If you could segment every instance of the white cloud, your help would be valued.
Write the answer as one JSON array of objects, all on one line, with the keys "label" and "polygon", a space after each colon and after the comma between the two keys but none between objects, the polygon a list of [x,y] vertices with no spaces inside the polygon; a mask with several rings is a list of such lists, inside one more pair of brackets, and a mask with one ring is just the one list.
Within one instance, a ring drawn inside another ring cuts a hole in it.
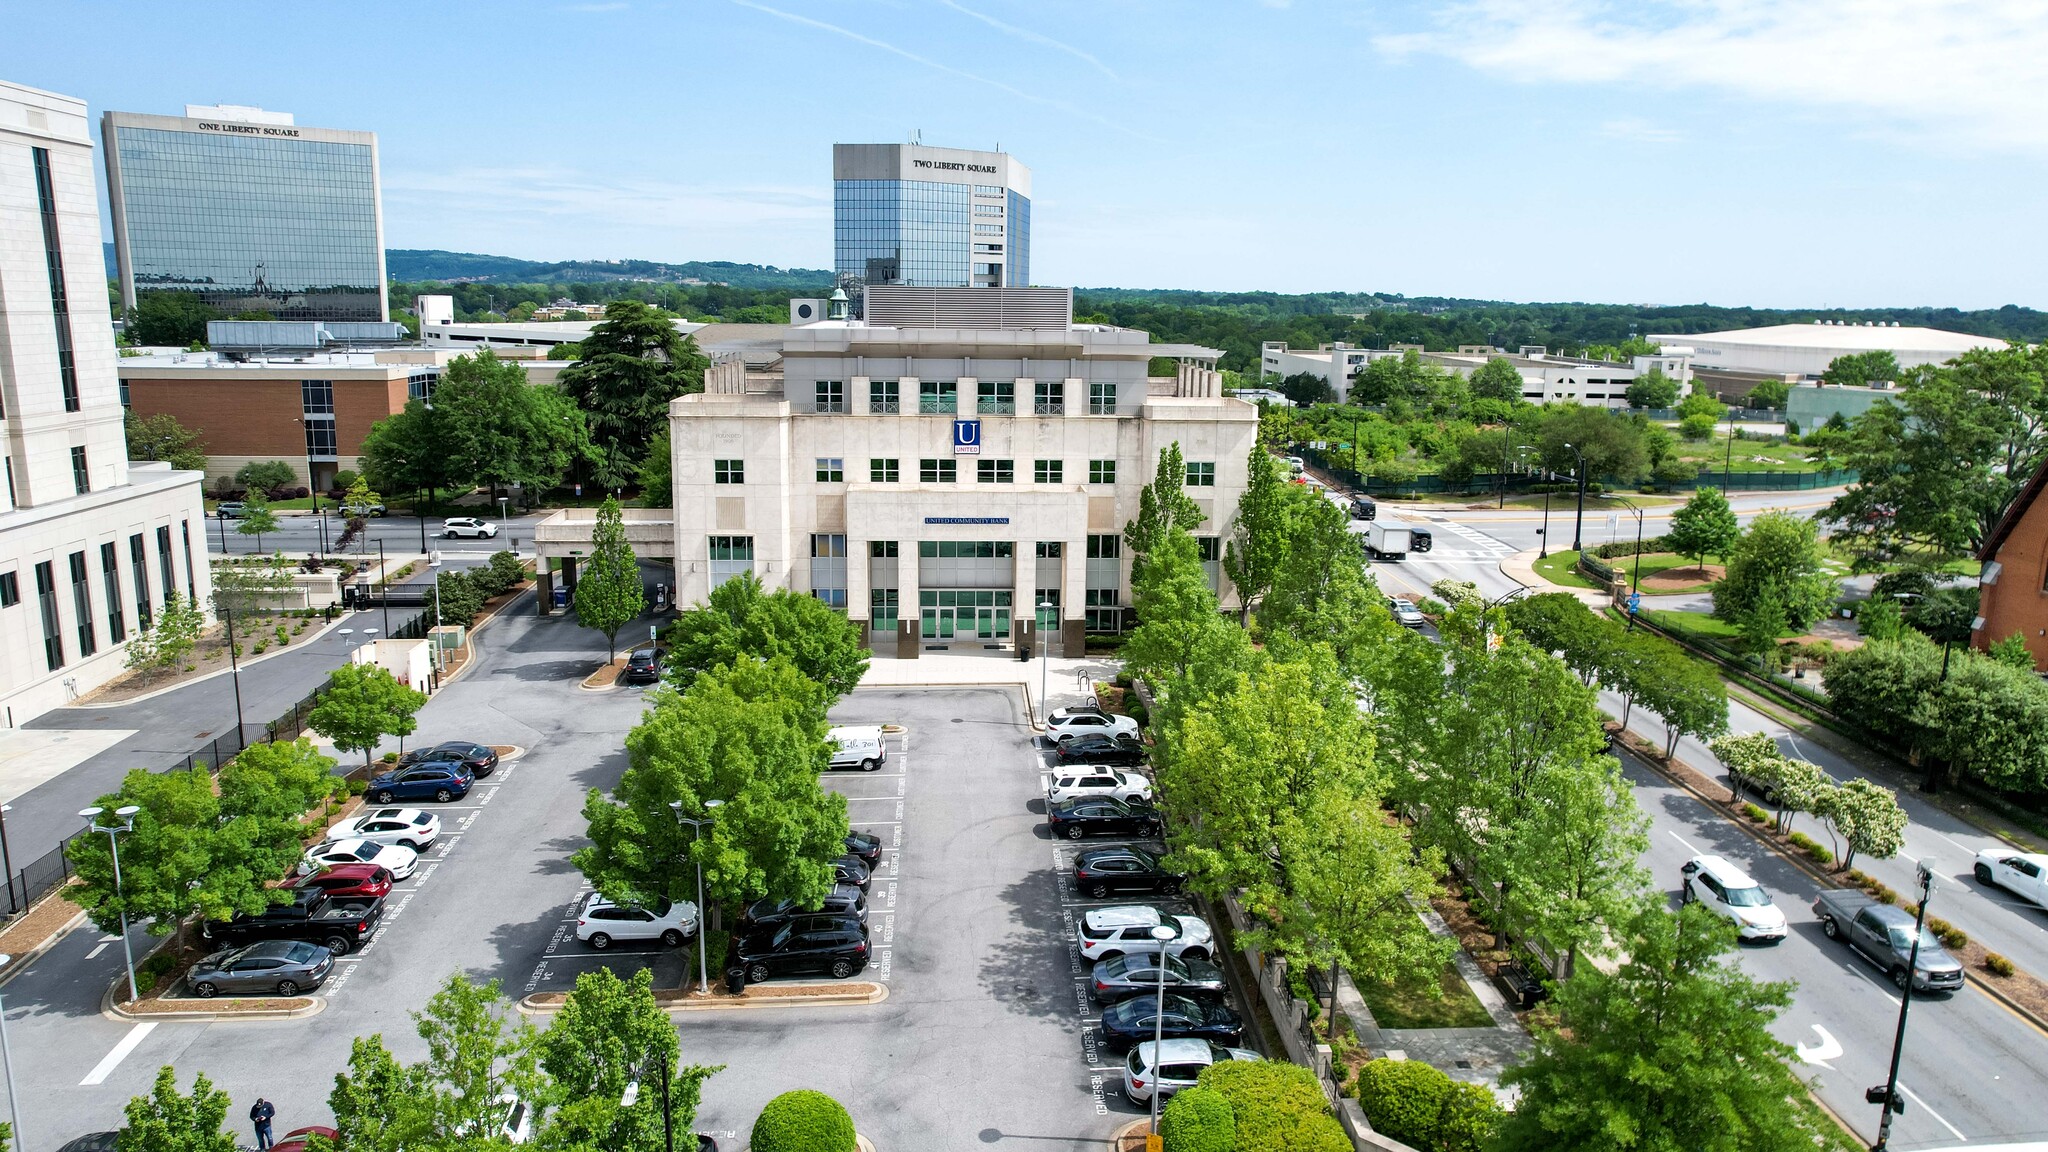
[{"label": "white cloud", "polygon": [[1009,24],[978,11],[966,7],[953,0],[938,0],[941,4],[982,22],[1008,35],[1034,43],[1053,48],[1081,59],[1112,79],[1118,79],[1115,73],[1097,57],[1077,47],[1036,32]]},{"label": "white cloud", "polygon": [[1375,37],[1376,47],[1393,55],[1434,53],[1516,81],[1721,89],[1759,100],[1861,113],[1857,127],[1887,126],[1946,143],[2003,150],[2048,151],[2048,6],[2035,0],[1532,0],[1470,0],[1441,12],[1432,30]]},{"label": "white cloud", "polygon": [[1608,138],[1644,144],[1664,144],[1675,143],[1683,139],[1683,133],[1675,129],[1660,126],[1643,119],[1634,117],[1624,117],[1604,122],[1598,129],[1600,135]]}]

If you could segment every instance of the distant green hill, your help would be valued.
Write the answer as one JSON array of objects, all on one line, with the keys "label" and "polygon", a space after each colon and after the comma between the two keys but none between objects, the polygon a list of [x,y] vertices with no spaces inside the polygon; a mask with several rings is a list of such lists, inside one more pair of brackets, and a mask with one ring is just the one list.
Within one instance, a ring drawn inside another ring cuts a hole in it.
[{"label": "distant green hill", "polygon": [[387,250],[387,275],[400,282],[459,281],[502,283],[562,283],[628,280],[672,283],[691,280],[727,284],[737,288],[792,289],[830,286],[834,275],[828,270],[788,268],[718,261],[693,261],[676,264],[640,260],[544,262],[492,255],[431,250]]}]

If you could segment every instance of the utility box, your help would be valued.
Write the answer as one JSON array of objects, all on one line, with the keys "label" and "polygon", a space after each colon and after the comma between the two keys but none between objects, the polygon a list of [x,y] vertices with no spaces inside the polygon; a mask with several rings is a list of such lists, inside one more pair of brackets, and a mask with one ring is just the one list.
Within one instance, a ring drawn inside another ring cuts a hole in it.
[{"label": "utility box", "polygon": [[441,625],[429,629],[428,640],[434,648],[445,651],[463,647],[466,635],[466,627],[459,625]]}]

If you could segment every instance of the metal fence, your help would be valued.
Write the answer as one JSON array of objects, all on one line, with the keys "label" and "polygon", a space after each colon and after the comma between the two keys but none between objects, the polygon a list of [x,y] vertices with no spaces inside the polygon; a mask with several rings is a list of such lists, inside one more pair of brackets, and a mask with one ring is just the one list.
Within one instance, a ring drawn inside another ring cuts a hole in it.
[{"label": "metal fence", "polygon": [[[1350,490],[1377,496],[1445,494],[1471,495],[1477,498],[1500,493],[1504,487],[1508,495],[1523,495],[1540,490],[1545,483],[1562,496],[1571,489],[1571,481],[1562,478],[1546,482],[1542,475],[1511,473],[1503,480],[1498,473],[1477,473],[1467,480],[1453,484],[1439,476],[1427,475],[1391,481],[1351,470],[1344,452],[1303,449],[1301,454],[1330,479]],[[1659,491],[1690,491],[1701,487],[1745,491],[1801,491],[1855,484],[1861,474],[1853,469],[1808,472],[1784,471],[1701,471],[1691,480],[1654,484]],[[1638,487],[1604,476],[1600,480],[1603,491],[1632,492]]]}]

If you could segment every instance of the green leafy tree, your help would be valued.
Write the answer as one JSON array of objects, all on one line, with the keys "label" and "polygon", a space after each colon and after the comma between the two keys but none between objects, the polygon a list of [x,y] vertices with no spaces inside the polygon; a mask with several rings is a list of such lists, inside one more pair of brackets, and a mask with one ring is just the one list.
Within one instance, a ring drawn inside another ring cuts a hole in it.
[{"label": "green leafy tree", "polygon": [[205,303],[197,293],[177,291],[146,291],[138,293],[135,306],[128,314],[126,331],[136,345],[181,348],[197,343],[202,346],[207,337],[207,321],[223,318],[223,314]]},{"label": "green leafy tree", "polygon": [[247,816],[287,825],[344,789],[343,781],[333,774],[337,761],[319,753],[308,739],[252,744],[219,770],[217,779],[221,811],[226,817]]},{"label": "green leafy tree", "polygon": [[1474,398],[1504,401],[1516,401],[1522,398],[1523,384],[1520,372],[1506,357],[1494,356],[1473,372],[1469,380],[1470,391]]},{"label": "green leafy tree", "polygon": [[1298,406],[1334,403],[1337,399],[1335,391],[1324,376],[1315,373],[1303,372],[1288,376],[1277,384],[1276,390]]},{"label": "green leafy tree", "polygon": [[1726,687],[1714,667],[1690,657],[1674,644],[1651,637],[1639,637],[1635,650],[1647,655],[1636,683],[1641,687],[1636,699],[1664,720],[1667,730],[1664,756],[1674,756],[1679,738],[1688,735],[1705,742],[1727,731],[1729,715]]},{"label": "green leafy tree", "polygon": [[[554,1108],[539,1143],[546,1149],[610,1149],[616,1152],[660,1152],[665,1142],[663,1099],[668,1100],[668,1121],[677,1133],[691,1132],[704,1081],[723,1067],[682,1066],[676,1026],[653,997],[651,969],[640,968],[624,981],[608,968],[582,973],[551,1026],[536,1039],[539,1067],[547,1074]],[[642,1085],[630,1107],[621,1103],[629,1083]],[[658,1078],[665,1068],[671,1077],[665,1098]]]},{"label": "green leafy tree", "polygon": [[1649,371],[1637,377],[1630,384],[1625,395],[1631,408],[1665,410],[1675,407],[1679,396],[1680,385],[1659,368],[1652,367]]},{"label": "green leafy tree", "polygon": [[529,384],[524,369],[515,363],[500,360],[488,348],[450,361],[433,393],[431,425],[450,460],[449,471],[489,488],[494,495],[517,484],[528,495],[557,485],[572,462],[587,452],[588,439],[583,416],[559,389]]},{"label": "green leafy tree", "polygon": [[1695,443],[1707,440],[1713,436],[1718,423],[1715,418],[1705,415],[1694,414],[1681,417],[1678,424],[1680,436],[1686,441]]},{"label": "green leafy tree", "polygon": [[482,589],[467,571],[455,569],[444,569],[436,575],[437,595],[432,611],[436,624],[468,627],[482,610],[485,600]]},{"label": "green leafy tree", "polygon": [[673,479],[672,440],[668,424],[664,422],[659,430],[651,437],[639,463],[636,479],[640,494],[639,506],[649,508],[667,508],[673,505]]},{"label": "green leafy tree", "polygon": [[165,461],[178,470],[200,471],[205,469],[207,458],[204,444],[197,434],[185,428],[169,412],[140,417],[130,408],[124,414],[124,426],[128,457],[132,460]]},{"label": "green leafy tree", "polygon": [[1334,1116],[1314,1072],[1303,1066],[1277,1061],[1220,1061],[1202,1070],[1196,1085],[1222,1095],[1232,1108],[1235,1152],[1351,1152],[1353,1145]]},{"label": "green leafy tree", "polygon": [[536,1058],[536,1034],[530,1024],[514,1019],[497,980],[479,985],[454,972],[420,1011],[411,1014],[428,1054],[419,1063],[403,1067],[384,1046],[380,1035],[355,1038],[346,1070],[337,1075],[329,1100],[339,1138],[332,1143],[337,1152],[405,1152],[409,1149],[470,1150],[502,1146],[496,1134],[504,1114],[503,1096],[514,1095],[530,1104],[534,1128],[544,1131],[549,1100]]},{"label": "green leafy tree", "polygon": [[799,1089],[782,1093],[768,1102],[751,1130],[749,1144],[750,1152],[854,1152],[858,1144],[853,1121],[844,1106],[824,1093],[808,1089]]},{"label": "green leafy tree", "polygon": [[1824,383],[1833,386],[1849,386],[1866,387],[1874,384],[1894,382],[1902,378],[1902,370],[1890,350],[1881,349],[1860,353],[1846,353],[1833,359],[1820,377]]},{"label": "green leafy tree", "polygon": [[1839,785],[1829,785],[1822,794],[1816,813],[1830,832],[1841,868],[1853,867],[1858,854],[1882,860],[1894,856],[1902,846],[1907,817],[1894,792],[1863,778],[1852,778]]},{"label": "green leafy tree", "polygon": [[1737,645],[1744,654],[1757,660],[1759,667],[1767,673],[1774,671],[1778,665],[1777,642],[1785,632],[1786,598],[1777,583],[1767,583],[1755,592],[1748,606],[1737,610],[1733,620],[1738,632]]},{"label": "green leafy tree", "polygon": [[247,495],[241,519],[237,523],[237,532],[245,536],[254,536],[256,540],[256,551],[262,552],[262,538],[265,533],[274,533],[278,531],[279,521],[264,497],[256,491],[252,491]]},{"label": "green leafy tree", "polygon": [[[2035,792],[2048,787],[2048,687],[2030,669],[2020,669],[1971,653],[1955,661],[1945,678],[1935,668],[1939,662],[1929,650],[1916,678],[1919,694],[1911,698],[1905,721],[1913,727],[1913,746],[1921,747],[1946,767],[1950,785],[1968,775],[2004,791]],[[1829,668],[1829,688],[1834,692],[1835,669],[1832,661]],[[1935,765],[1929,765],[1929,780],[1937,780]],[[1894,699],[1885,703],[1894,708],[1905,702]]]},{"label": "green leafy tree", "polygon": [[1647,885],[1648,877],[1637,861],[1648,848],[1648,817],[1641,812],[1615,758],[1600,755],[1559,770],[1540,773],[1532,783],[1526,815],[1513,829],[1514,841],[1497,862],[1515,906],[1515,918],[1527,932],[1563,952],[1561,978],[1572,979],[1579,956],[1586,951],[1604,952],[1608,927],[1623,922],[1633,901]]},{"label": "green leafy tree", "polygon": [[212,606],[217,617],[234,616],[243,626],[245,636],[248,624],[240,618],[261,610],[267,606],[274,607],[279,597],[293,588],[297,565],[284,559],[281,554],[231,563],[215,564],[213,571]]},{"label": "green leafy tree", "polygon": [[297,474],[291,464],[280,460],[253,461],[242,466],[235,474],[235,482],[247,490],[251,499],[259,495],[267,496],[275,491],[295,486]]},{"label": "green leafy tree", "polygon": [[[1714,616],[1739,624],[1770,598],[1777,600],[1779,630],[1802,631],[1829,612],[1838,596],[1838,584],[1825,570],[1825,557],[1814,522],[1786,512],[1769,512],[1757,517],[1729,553],[1726,574],[1713,588]],[[1760,629],[1769,622],[1770,612],[1756,625]]]},{"label": "green leafy tree", "polygon": [[1708,554],[1725,558],[1741,536],[1738,521],[1723,492],[1715,487],[1698,488],[1682,507],[1674,513],[1664,541],[1671,551],[1694,558],[1697,564],[1703,567]]},{"label": "green leafy tree", "polygon": [[1218,603],[1199,558],[1195,539],[1178,527],[1172,527],[1158,545],[1143,574],[1133,582],[1133,603],[1141,623],[1126,639],[1122,655],[1131,671],[1161,686],[1176,685],[1190,674],[1196,664],[1237,639],[1241,632],[1220,615]]},{"label": "green leafy tree", "polygon": [[1783,380],[1765,379],[1754,386],[1745,398],[1747,406],[1753,408],[1776,410],[1783,410],[1789,397],[1790,386]]},{"label": "green leafy tree", "polygon": [[1536,428],[1535,439],[1544,468],[1560,475],[1576,475],[1577,461],[1568,443],[1584,454],[1589,479],[1611,476],[1626,483],[1641,477],[1649,466],[1645,442],[1645,421],[1574,403],[1557,403],[1544,406]]},{"label": "green leafy tree", "polygon": [[1679,401],[1676,410],[1681,420],[1692,417],[1710,417],[1712,422],[1717,423],[1725,418],[1727,409],[1721,402],[1712,395],[1702,390],[1694,390]]},{"label": "green leafy tree", "polygon": [[1155,478],[1141,490],[1138,515],[1124,527],[1124,543],[1132,558],[1133,583],[1140,578],[1152,552],[1173,528],[1191,532],[1201,524],[1203,516],[1198,504],[1185,493],[1186,467],[1178,441],[1160,452]]},{"label": "green leafy tree", "polygon": [[1857,620],[1859,632],[1867,641],[1898,641],[1907,628],[1903,614],[1897,602],[1890,599],[1873,597],[1865,601],[1857,610]]},{"label": "green leafy tree", "polygon": [[151,676],[177,667],[194,651],[205,619],[193,604],[175,592],[170,592],[153,620],[146,618],[139,622],[140,631],[127,643],[126,666]]},{"label": "green leafy tree", "polygon": [[[625,740],[630,764],[610,798],[593,789],[584,805],[591,844],[572,855],[573,862],[608,899],[643,902],[694,899],[694,864],[702,863],[707,894],[728,904],[770,896],[808,902],[820,899],[834,886],[830,861],[841,853],[848,826],[845,797],[819,787],[831,753],[825,734],[826,691],[780,655],[764,661],[746,660],[705,670],[682,693],[662,693]],[[686,813],[703,813],[712,798],[723,802],[702,841],[677,822],[672,802]]]},{"label": "green leafy tree", "polygon": [[646,599],[637,561],[626,535],[620,507],[616,499],[608,496],[598,509],[593,530],[593,551],[586,557],[574,591],[573,606],[579,624],[600,631],[607,639],[608,660],[616,658],[616,633],[646,610]]},{"label": "green leafy tree", "polygon": [[1770,1023],[1790,1004],[1790,985],[1757,983],[1724,957],[1734,944],[1728,925],[1693,905],[1672,914],[1648,903],[1624,928],[1620,950],[1628,957],[1613,973],[1590,971],[1560,987],[1557,1027],[1539,1030],[1533,1055],[1504,1072],[1503,1082],[1520,1088],[1520,1103],[1501,1129],[1497,1146],[1505,1152],[1619,1152],[1643,1148],[1697,1152],[1807,1152],[1820,1138],[1793,1100],[1805,1091],[1786,1065],[1793,1051],[1769,1032]]},{"label": "green leafy tree", "polygon": [[828,706],[856,686],[867,669],[869,653],[863,645],[860,627],[819,599],[784,588],[765,593],[757,576],[747,572],[713,588],[706,605],[683,612],[670,632],[670,673],[678,687],[687,688],[700,673],[736,662],[743,656],[765,661],[781,656],[825,691]]},{"label": "green leafy tree", "polygon": [[125,1108],[125,1123],[119,1131],[116,1146],[119,1152],[236,1152],[237,1140],[223,1128],[230,1100],[227,1093],[216,1089],[204,1073],[195,1073],[190,1095],[178,1091],[175,1067],[166,1064],[160,1068],[150,1095],[133,1097]]},{"label": "green leafy tree", "polygon": [[2035,667],[2034,658],[2025,641],[2023,634],[2016,632],[1992,644],[1987,648],[1987,654],[1992,660],[2021,671],[2032,671]]},{"label": "green leafy tree", "polygon": [[1281,884],[1273,889],[1266,915],[1285,927],[1278,935],[1294,944],[1302,956],[1335,974],[1343,969],[1389,985],[1431,987],[1457,950],[1454,939],[1435,935],[1417,913],[1444,869],[1440,853],[1412,847],[1402,826],[1390,822],[1375,798],[1349,798],[1327,791],[1298,819],[1281,822],[1275,831]]},{"label": "green leafy tree", "polygon": [[1247,454],[1248,483],[1233,518],[1230,535],[1225,544],[1223,567],[1239,596],[1241,622],[1247,622],[1256,602],[1271,590],[1277,574],[1288,553],[1288,502],[1285,490],[1290,486],[1281,473],[1281,463],[1262,444],[1254,444]]},{"label": "green leafy tree", "polygon": [[634,463],[641,458],[654,428],[666,427],[668,404],[678,396],[701,391],[709,362],[690,338],[678,333],[667,314],[635,301],[623,300],[609,304],[605,317],[580,344],[581,358],[561,375],[560,388],[587,417],[600,483],[607,488],[622,487],[631,480]]},{"label": "green leafy tree", "polygon": [[398,682],[390,672],[374,664],[348,664],[334,670],[323,693],[307,718],[308,728],[332,741],[341,751],[362,751],[367,769],[371,764],[371,753],[384,736],[407,736],[417,729],[416,714],[427,696]]},{"label": "green leafy tree", "polygon": [[431,1121],[430,1110],[414,1076],[392,1056],[378,1035],[354,1037],[346,1069],[337,1074],[328,1100],[338,1137],[331,1143],[336,1152],[398,1152],[421,1143]]},{"label": "green leafy tree", "polygon": [[473,478],[459,469],[467,465],[447,450],[449,446],[437,422],[441,415],[423,399],[410,399],[402,410],[374,423],[364,438],[361,456],[366,477],[382,491],[410,493],[430,497],[436,492],[468,486]]}]

